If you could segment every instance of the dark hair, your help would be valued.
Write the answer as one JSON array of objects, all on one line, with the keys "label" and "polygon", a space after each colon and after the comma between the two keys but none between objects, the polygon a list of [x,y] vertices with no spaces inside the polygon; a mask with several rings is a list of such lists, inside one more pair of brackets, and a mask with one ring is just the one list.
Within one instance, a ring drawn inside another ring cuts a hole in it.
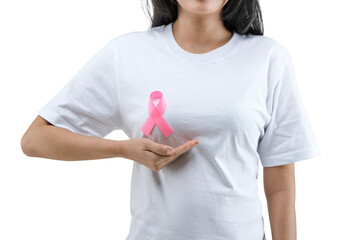
[{"label": "dark hair", "polygon": [[[234,31],[242,35],[245,34],[263,35],[263,24],[261,11],[260,6],[258,0],[229,0],[223,7],[221,11],[223,21],[226,28],[230,31]],[[153,13],[151,16],[149,2],[150,1],[146,0],[146,4],[147,14],[150,18],[151,22],[150,28],[170,23],[175,21],[177,17],[178,9],[178,4],[176,0],[151,0]]]}]

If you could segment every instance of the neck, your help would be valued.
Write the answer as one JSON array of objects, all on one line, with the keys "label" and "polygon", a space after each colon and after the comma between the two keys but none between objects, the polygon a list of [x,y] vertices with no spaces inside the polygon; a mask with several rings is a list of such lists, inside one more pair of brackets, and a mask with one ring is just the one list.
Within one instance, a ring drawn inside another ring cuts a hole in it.
[{"label": "neck", "polygon": [[179,14],[177,19],[173,24],[173,34],[176,41],[183,49],[192,53],[202,53],[210,51],[223,45],[231,39],[233,33],[227,30],[219,16],[219,13],[215,13],[207,15],[201,15],[201,16],[182,11],[179,8]]}]

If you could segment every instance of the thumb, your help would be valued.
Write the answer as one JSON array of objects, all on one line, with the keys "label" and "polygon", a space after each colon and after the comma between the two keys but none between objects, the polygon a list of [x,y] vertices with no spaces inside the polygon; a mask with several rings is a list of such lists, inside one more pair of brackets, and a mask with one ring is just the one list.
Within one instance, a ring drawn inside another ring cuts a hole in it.
[{"label": "thumb", "polygon": [[151,142],[148,148],[153,152],[162,155],[171,155],[175,152],[173,148],[169,146],[162,144],[157,143],[155,142]]}]

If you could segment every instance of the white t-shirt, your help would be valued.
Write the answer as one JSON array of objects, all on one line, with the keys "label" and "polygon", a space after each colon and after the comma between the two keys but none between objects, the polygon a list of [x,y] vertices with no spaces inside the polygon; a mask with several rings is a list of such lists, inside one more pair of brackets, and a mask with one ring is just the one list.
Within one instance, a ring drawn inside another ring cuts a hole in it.
[{"label": "white t-shirt", "polygon": [[[311,158],[321,154],[301,99],[290,53],[283,45],[269,37],[258,35],[241,35],[237,33],[224,45],[207,53],[196,54],[185,51],[175,42],[171,23],[144,31],[130,32],[115,37],[91,58],[56,96],[40,109],[38,114],[56,126],[89,136],[102,137],[117,129],[123,130],[129,138],[149,138],[156,142],[176,147],[191,139],[199,139],[199,144],[162,169],[156,172],[134,161],[131,185],[131,208],[132,219],[127,240],[258,240],[265,239],[261,204],[258,194],[257,182],[259,162],[265,167],[277,166]],[[140,130],[149,115],[148,106],[150,95],[152,91],[161,91],[167,105],[163,116],[174,132],[166,138],[156,125],[148,137]]]}]

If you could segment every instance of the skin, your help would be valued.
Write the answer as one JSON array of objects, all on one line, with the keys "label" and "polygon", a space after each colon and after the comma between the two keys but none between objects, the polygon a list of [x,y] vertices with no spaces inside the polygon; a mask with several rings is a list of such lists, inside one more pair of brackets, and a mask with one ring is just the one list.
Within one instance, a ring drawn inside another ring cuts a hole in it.
[{"label": "skin", "polygon": [[203,1],[199,0],[178,0],[178,16],[176,20],[173,24],[173,34],[176,41],[180,47],[189,52],[199,54],[208,52],[221,46],[230,40],[233,34],[226,29],[220,17],[220,12],[222,8],[228,1],[212,0]]},{"label": "skin", "polygon": [[265,194],[267,199],[267,203],[272,235],[272,239],[277,240],[283,240],[287,239],[292,240],[297,240],[296,231],[296,223],[295,200],[295,183],[294,162],[289,164],[272,167],[264,167],[263,176]]},{"label": "skin", "polygon": [[[126,140],[113,140],[78,134],[67,129],[55,126],[40,116],[38,115],[26,131],[21,140],[21,148],[25,155],[32,157],[38,157],[51,159],[71,161],[101,159],[107,158],[120,157],[135,161],[143,165],[156,172],[177,159],[181,155],[199,143],[199,140],[190,140],[175,148],[167,145],[157,143],[148,138],[137,138]],[[170,149],[170,153],[166,152]]]},{"label": "skin", "polygon": [[[25,155],[32,157],[38,157],[61,160],[86,160],[119,157],[135,161],[156,172],[177,159],[182,154],[198,144],[199,140],[190,140],[175,148],[154,142],[146,138],[140,138],[118,141],[82,135],[75,133],[63,128],[57,127],[48,122],[40,116],[37,116],[24,134],[21,140],[21,146]],[[231,39],[232,35],[224,26],[220,16],[220,11],[227,1],[215,0],[178,0],[178,17],[173,25],[173,34],[179,46],[190,53],[206,53],[223,45]],[[296,240],[295,192],[294,162],[286,165],[263,168],[265,193],[267,200],[268,210],[273,240]],[[166,149],[174,150],[174,153],[167,154]]]}]

